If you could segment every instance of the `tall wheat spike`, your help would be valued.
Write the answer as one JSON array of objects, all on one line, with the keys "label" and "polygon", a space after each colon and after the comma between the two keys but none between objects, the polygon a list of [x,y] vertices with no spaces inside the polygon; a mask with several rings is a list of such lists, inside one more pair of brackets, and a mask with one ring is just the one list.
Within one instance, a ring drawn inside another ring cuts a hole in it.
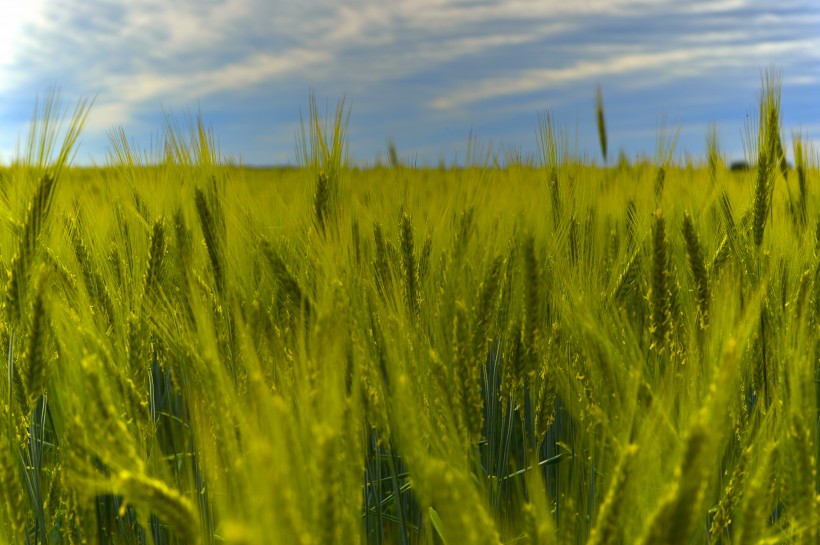
[{"label": "tall wheat spike", "polygon": [[773,450],[772,445],[767,445],[754,469],[750,469],[751,478],[747,482],[743,495],[741,508],[735,519],[738,529],[733,542],[742,545],[751,545],[759,542],[764,535],[764,530],[768,516],[771,511],[771,496],[768,490],[773,482],[772,476]]},{"label": "tall wheat spike", "polygon": [[651,325],[653,344],[656,350],[662,351],[667,343],[667,339],[671,329],[671,318],[669,249],[666,237],[665,219],[660,209],[655,212],[655,219],[653,227],[653,257],[651,303]]},{"label": "tall wheat spike", "polygon": [[541,164],[548,170],[548,187],[550,195],[553,223],[553,227],[557,230],[560,225],[562,212],[561,207],[561,198],[558,173],[559,169],[560,153],[559,146],[562,142],[560,132],[556,128],[552,114],[548,111],[545,115],[539,116],[537,137]]},{"label": "tall wheat spike", "polygon": [[770,160],[765,151],[761,151],[758,161],[758,168],[755,188],[753,233],[755,245],[759,247],[762,243],[767,216],[769,208],[769,189],[771,170]]},{"label": "tall wheat spike", "polygon": [[717,126],[715,124],[711,124],[707,133],[706,141],[707,153],[707,167],[710,181],[713,187],[716,184],[718,172],[723,164],[723,160],[721,156],[717,130]]},{"label": "tall wheat spike", "polygon": [[640,253],[635,251],[625,265],[617,280],[613,294],[613,298],[621,304],[625,304],[628,297],[634,293],[640,277],[641,269],[641,264]]},{"label": "tall wheat spike", "polygon": [[21,482],[20,460],[18,446],[10,443],[3,443],[4,448],[0,449],[0,496],[3,500],[6,517],[10,527],[7,532],[18,543],[26,543],[28,535],[27,514],[27,503],[25,495],[25,488]]},{"label": "tall wheat spike", "polygon": [[401,164],[399,159],[395,142],[392,138],[389,138],[387,143],[388,147],[388,165],[392,168],[400,168]]},{"label": "tall wheat spike", "polygon": [[816,222],[814,232],[814,239],[815,243],[814,248],[816,254],[820,254],[820,216],[818,216]]},{"label": "tall wheat spike", "polygon": [[635,248],[638,238],[638,218],[637,209],[634,200],[630,199],[627,203],[625,211],[625,224],[627,239],[627,247],[631,252]]},{"label": "tall wheat spike", "polygon": [[520,322],[515,322],[510,329],[508,336],[510,340],[504,355],[504,363],[502,383],[501,387],[502,405],[502,412],[505,412],[511,399],[515,396],[520,393],[523,388],[527,367],[526,368],[527,359],[525,339],[525,330],[524,325]]},{"label": "tall wheat spike", "polygon": [[381,224],[374,223],[373,229],[375,249],[375,260],[374,265],[377,289],[384,299],[392,288],[392,278],[390,270],[390,261]]},{"label": "tall wheat spike", "polygon": [[607,161],[607,137],[604,114],[603,97],[600,85],[596,86],[596,115],[599,140],[602,154],[605,164]]},{"label": "tall wheat spike", "polygon": [[613,476],[594,525],[591,531],[587,545],[613,545],[622,542],[622,522],[621,517],[625,515],[624,502],[630,477],[633,472],[632,464],[638,449],[637,445],[629,445],[621,456],[621,458],[613,472]]},{"label": "tall wheat spike", "polygon": [[484,281],[480,287],[480,291],[474,313],[473,345],[475,353],[480,359],[485,358],[489,341],[489,335],[497,304],[498,291],[500,287],[503,269],[504,259],[499,255],[494,258],[489,268]]},{"label": "tall wheat spike", "polygon": [[705,267],[702,249],[690,215],[687,212],[684,216],[683,231],[690,268],[695,284],[696,292],[696,300],[699,312],[699,324],[702,329],[708,325],[708,309],[710,296],[708,278]]},{"label": "tall wheat spike", "polygon": [[806,542],[817,542],[818,530],[814,519],[818,511],[817,480],[817,464],[813,438],[806,424],[806,417],[798,410],[793,412],[788,436],[791,447],[788,454],[789,470],[786,476],[788,485],[789,498],[796,519],[807,526]]},{"label": "tall wheat spike", "polygon": [[481,438],[484,414],[483,375],[487,358],[492,322],[497,305],[498,290],[500,286],[503,263],[503,257],[497,256],[491,264],[484,281],[480,287],[476,305],[473,310],[472,337],[465,364],[466,368],[463,374],[463,390],[465,409],[467,416],[467,423],[471,441],[476,444]]},{"label": "tall wheat spike", "polygon": [[560,188],[557,167],[550,170],[550,179],[549,183],[551,203],[553,218],[553,227],[557,230],[560,226],[562,210],[561,209],[561,201]]},{"label": "tall wheat spike", "polygon": [[56,178],[47,173],[41,178],[29,204],[18,250],[12,260],[6,295],[7,306],[12,324],[20,324],[23,310],[28,296],[28,288],[29,276],[33,262],[37,253],[39,240],[49,214],[56,184]]},{"label": "tall wheat spike", "polygon": [[812,283],[811,298],[811,305],[809,308],[809,313],[810,311],[808,322],[811,327],[817,327],[820,323],[820,263],[818,263],[814,270],[814,279]]},{"label": "tall wheat spike", "polygon": [[297,142],[297,156],[299,163],[316,176],[313,206],[314,218],[320,231],[325,234],[327,226],[338,217],[338,203],[342,174],[347,167],[347,141],[346,136],[350,110],[345,108],[344,97],[337,105],[332,128],[328,127],[327,121],[322,119],[315,96],[312,92],[309,98],[309,118],[306,124],[300,117],[300,129]]},{"label": "tall wheat spike", "polygon": [[289,268],[285,261],[274,248],[272,244],[266,239],[262,237],[259,242],[261,251],[268,263],[281,292],[282,296],[287,303],[292,306],[292,310],[297,311],[303,308],[307,317],[311,314],[311,302],[299,282],[297,278]]},{"label": "tall wheat spike", "polygon": [[474,233],[475,221],[475,214],[476,210],[474,205],[470,205],[461,212],[458,218],[458,227],[455,233],[455,237],[453,251],[455,261],[460,262],[467,251],[471,239]]},{"label": "tall wheat spike", "polygon": [[418,261],[418,278],[420,286],[424,284],[430,271],[431,265],[431,259],[433,244],[432,238],[428,235],[425,239],[421,254]]},{"label": "tall wheat spike", "polygon": [[773,70],[765,75],[759,103],[759,124],[757,148],[758,156],[757,175],[755,189],[753,231],[755,245],[759,247],[762,243],[766,220],[771,206],[773,175],[774,169],[784,158],[780,136],[780,86],[779,77]]},{"label": "tall wheat spike", "polygon": [[354,262],[357,266],[361,263],[362,255],[362,244],[358,219],[354,218],[352,222],[351,229],[351,241],[353,246],[354,254]]},{"label": "tall wheat spike", "polygon": [[796,315],[799,321],[804,315],[805,310],[808,304],[811,303],[810,295],[810,291],[812,284],[812,274],[810,268],[803,271],[801,276],[796,294],[792,303]]},{"label": "tall wheat spike", "polygon": [[75,106],[56,157],[54,155],[57,139],[64,127],[64,116],[66,112],[63,108],[58,87],[51,87],[42,102],[38,99],[35,103],[25,154],[23,158],[24,164],[33,167],[38,171],[49,170],[55,178],[60,177],[62,171],[72,160],[76,151],[76,145],[94,100],[79,99]]},{"label": "tall wheat spike", "polygon": [[322,170],[317,176],[315,193],[314,198],[314,210],[317,223],[321,231],[324,233],[326,228],[326,223],[329,217],[331,205],[331,180],[329,174]]},{"label": "tall wheat spike", "polygon": [[704,498],[706,485],[704,475],[707,468],[708,432],[700,425],[696,425],[689,433],[683,458],[670,491],[662,501],[654,516],[649,522],[647,531],[641,543],[648,545],[663,543],[669,545],[684,544],[688,543]]},{"label": "tall wheat spike", "polygon": [[797,174],[800,199],[799,204],[799,218],[801,225],[805,226],[807,219],[807,201],[808,197],[807,192],[807,183],[806,179],[807,163],[806,153],[804,139],[800,132],[795,132],[792,139],[793,145],[793,151],[795,167]]},{"label": "tall wheat spike", "polygon": [[166,242],[164,221],[161,217],[156,219],[153,225],[150,241],[149,257],[144,279],[143,296],[144,300],[149,300],[157,295],[157,292],[162,289],[163,264],[167,250],[167,246]]},{"label": "tall wheat spike", "polygon": [[406,304],[411,316],[415,316],[418,312],[419,304],[418,281],[418,271],[414,247],[414,237],[412,221],[408,213],[403,213],[400,228],[400,241],[403,275],[403,281]]},{"label": "tall wheat spike", "polygon": [[48,370],[49,359],[48,342],[48,332],[50,325],[45,293],[45,268],[41,267],[36,289],[35,296],[31,311],[31,323],[28,337],[26,377],[26,389],[32,407],[37,399],[44,391]]},{"label": "tall wheat spike", "polygon": [[745,481],[748,475],[748,465],[752,452],[752,447],[746,447],[742,451],[733,471],[728,483],[725,487],[717,507],[709,529],[710,544],[714,545],[720,540],[726,529],[730,527],[732,523],[732,518],[742,496],[745,488]]},{"label": "tall wheat spike", "polygon": [[531,396],[531,401],[534,397],[534,409],[533,428],[537,445],[542,445],[546,436],[556,419],[556,410],[557,395],[553,370],[545,366],[536,380],[531,392],[537,391],[537,396]]},{"label": "tall wheat spike", "polygon": [[525,299],[524,303],[525,313],[526,374],[531,380],[537,374],[541,351],[543,324],[542,299],[543,295],[542,291],[543,287],[541,269],[535,252],[535,240],[532,234],[524,238],[523,249],[525,281]]},{"label": "tall wheat spike", "polygon": [[575,214],[571,214],[569,222],[568,245],[568,250],[570,263],[574,266],[577,265],[579,256],[579,225]]},{"label": "tall wheat spike", "polygon": [[113,303],[107,289],[104,281],[92,260],[87,247],[81,236],[77,220],[66,219],[67,228],[74,247],[74,254],[80,269],[86,289],[94,305],[98,307],[102,312],[107,328],[113,328],[115,315]]},{"label": "tall wheat spike", "polygon": [[710,273],[713,278],[718,275],[723,267],[729,259],[731,255],[731,249],[728,236],[724,236],[714,253],[710,266]]},{"label": "tall wheat spike", "polygon": [[210,205],[202,189],[196,187],[195,194],[195,203],[206,245],[210,259],[218,293],[222,293],[224,289],[225,274],[222,251],[223,253],[222,243],[217,222]]},{"label": "tall wheat spike", "polygon": [[112,478],[112,487],[117,491],[123,494],[126,500],[155,514],[168,523],[182,540],[187,543],[196,544],[201,543],[201,535],[199,527],[199,521],[189,500],[161,481],[137,472],[122,470]]},{"label": "tall wheat spike", "polygon": [[656,174],[654,189],[656,200],[659,204],[662,198],[665,185],[666,177],[666,170],[664,166],[660,166]]},{"label": "tall wheat spike", "polygon": [[193,262],[193,247],[192,234],[186,223],[182,210],[179,207],[174,214],[173,221],[176,255],[178,260],[177,265],[178,271],[182,284],[177,292],[181,300],[181,304],[184,315],[187,319],[189,325],[194,324],[195,320],[194,312],[190,296],[191,279]]}]

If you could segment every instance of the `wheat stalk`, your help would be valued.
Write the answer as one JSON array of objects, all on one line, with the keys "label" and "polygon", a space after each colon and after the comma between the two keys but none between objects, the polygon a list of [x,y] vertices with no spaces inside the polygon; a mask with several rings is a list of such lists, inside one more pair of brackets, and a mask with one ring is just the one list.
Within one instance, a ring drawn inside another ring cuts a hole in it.
[{"label": "wheat stalk", "polygon": [[696,295],[696,300],[699,312],[699,325],[703,330],[708,324],[708,311],[710,296],[708,277],[705,266],[702,249],[690,215],[688,213],[684,215],[683,232],[691,272],[695,283]]},{"label": "wheat stalk", "polygon": [[122,470],[112,478],[112,488],[123,494],[127,501],[156,514],[170,525],[181,539],[187,543],[196,544],[200,543],[201,539],[198,520],[191,502],[177,491],[169,487],[161,481],[133,471]]},{"label": "wheat stalk", "polygon": [[652,287],[650,300],[651,304],[651,330],[654,348],[660,353],[668,342],[668,336],[671,330],[671,315],[669,250],[666,235],[665,220],[660,209],[655,212],[653,228],[653,238]]},{"label": "wheat stalk", "polygon": [[146,300],[156,296],[155,292],[159,292],[162,288],[162,278],[164,266],[164,261],[167,250],[164,220],[160,217],[154,222],[150,239],[148,263],[144,277],[143,299]]},{"label": "wheat stalk", "polygon": [[408,213],[403,213],[400,226],[400,244],[403,274],[402,278],[406,305],[411,316],[416,316],[419,309],[418,272],[414,247],[414,238],[412,221]]},{"label": "wheat stalk", "polygon": [[604,114],[603,97],[600,85],[596,87],[596,112],[597,126],[601,151],[605,164],[607,161],[607,137]]},{"label": "wheat stalk", "polygon": [[32,404],[44,393],[49,364],[48,343],[48,332],[50,325],[45,293],[45,268],[41,266],[34,299],[31,311],[31,323],[27,340],[28,344],[25,389]]},{"label": "wheat stalk", "polygon": [[524,286],[525,334],[526,358],[525,374],[531,380],[537,374],[541,351],[543,318],[542,311],[542,279],[540,267],[535,251],[535,240],[533,235],[529,235],[525,239],[522,247],[524,262],[525,288]]},{"label": "wheat stalk", "polygon": [[589,537],[587,545],[614,545],[621,542],[620,535],[622,531],[622,522],[621,518],[625,512],[624,500],[627,494],[627,489],[632,471],[631,465],[638,451],[637,445],[629,445],[625,450],[613,472],[613,476],[610,483],[605,497],[599,509],[598,515]]},{"label": "wheat stalk", "polygon": [[688,543],[693,528],[699,513],[700,506],[704,499],[706,484],[704,477],[707,462],[705,458],[709,443],[706,430],[697,424],[690,432],[681,464],[678,468],[670,491],[661,502],[654,516],[650,519],[647,530],[641,543],[648,545],[660,543],[671,545]]},{"label": "wheat stalk", "polygon": [[196,188],[195,193],[195,203],[205,241],[213,272],[217,290],[220,294],[224,291],[225,271],[223,263],[223,256],[222,239],[220,235],[220,227],[203,190]]},{"label": "wheat stalk", "polygon": [[38,244],[50,210],[56,185],[56,178],[47,173],[41,178],[29,204],[17,252],[12,259],[6,295],[6,304],[12,324],[20,324],[22,319],[22,312],[28,297],[28,285],[31,268],[38,251]]},{"label": "wheat stalk", "polygon": [[710,543],[713,545],[717,543],[726,529],[730,527],[734,513],[743,494],[745,481],[748,475],[748,465],[752,450],[749,446],[742,451],[742,452],[733,470],[729,481],[723,491],[720,501],[717,506],[709,529],[710,539]]}]

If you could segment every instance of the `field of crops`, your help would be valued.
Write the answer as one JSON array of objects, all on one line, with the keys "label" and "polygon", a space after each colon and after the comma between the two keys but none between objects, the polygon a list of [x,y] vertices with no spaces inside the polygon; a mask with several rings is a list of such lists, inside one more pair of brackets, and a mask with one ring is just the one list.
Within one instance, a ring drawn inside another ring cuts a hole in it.
[{"label": "field of crops", "polygon": [[[122,132],[112,133],[108,165],[90,170],[68,166],[88,105],[82,102],[62,132],[53,96],[35,118],[24,158],[0,169],[1,346],[8,366],[0,381],[0,413],[5,424],[0,451],[0,543],[206,544],[574,544],[817,543],[820,536],[818,481],[818,370],[820,311],[820,217],[817,158],[803,135],[781,135],[778,85],[768,77],[761,92],[759,122],[746,131],[752,169],[735,173],[726,168],[715,136],[707,137],[703,164],[675,164],[672,139],[660,135],[656,159],[604,168],[569,155],[564,136],[547,115],[540,121],[538,160],[499,167],[491,160],[462,168],[412,169],[392,158],[389,167],[358,169],[346,165],[345,108],[325,122],[313,107],[298,144],[301,169],[255,170],[221,164],[214,139],[201,124],[183,129],[169,121],[160,155],[135,150]],[[601,144],[607,153],[601,108]]]}]

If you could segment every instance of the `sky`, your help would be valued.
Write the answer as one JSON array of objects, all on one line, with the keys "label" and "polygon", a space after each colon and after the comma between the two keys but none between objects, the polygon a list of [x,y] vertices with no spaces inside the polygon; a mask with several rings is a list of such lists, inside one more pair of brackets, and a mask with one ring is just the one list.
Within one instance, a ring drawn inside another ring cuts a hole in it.
[{"label": "sky", "polygon": [[594,109],[596,85],[603,91],[610,161],[622,151],[629,157],[655,154],[662,125],[667,136],[678,134],[676,157],[703,158],[709,125],[715,123],[726,160],[742,159],[744,126],[755,113],[763,71],[774,67],[782,76],[782,117],[787,144],[794,130],[816,141],[820,136],[820,4],[813,0],[298,0],[129,0],[0,0],[4,3],[0,29],[0,165],[12,160],[28,132],[35,101],[56,85],[66,106],[84,98],[95,98],[74,163],[105,165],[111,131],[121,127],[137,149],[149,150],[161,141],[167,115],[183,120],[199,114],[217,137],[219,150],[226,159],[252,165],[294,164],[299,119],[307,116],[310,93],[314,93],[322,111],[331,114],[342,97],[351,110],[348,130],[350,158],[355,164],[368,165],[387,156],[388,141],[393,141],[401,162],[417,165],[464,164],[470,139],[500,155],[537,156],[537,123],[548,111],[567,139],[569,152],[601,162]]}]

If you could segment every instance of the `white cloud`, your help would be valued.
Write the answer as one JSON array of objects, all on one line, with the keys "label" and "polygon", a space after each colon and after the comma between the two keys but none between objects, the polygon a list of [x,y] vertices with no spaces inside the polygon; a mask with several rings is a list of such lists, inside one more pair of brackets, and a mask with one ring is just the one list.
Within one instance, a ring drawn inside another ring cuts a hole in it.
[{"label": "white cloud", "polygon": [[26,66],[32,78],[77,78],[73,84],[111,100],[139,101],[158,97],[189,99],[192,88],[199,96],[290,73],[299,75],[312,68],[309,79],[343,80],[372,82],[403,76],[486,51],[545,40],[552,35],[581,25],[577,19],[659,10],[671,2],[647,0],[588,0],[576,2],[527,0],[466,2],[438,0],[405,1],[388,4],[375,0],[362,0],[340,3],[313,0],[276,6],[264,0],[136,0],[127,4],[113,0],[100,0],[50,6],[48,19],[41,19],[37,29],[25,42],[19,64]]},{"label": "white cloud", "polygon": [[[646,46],[624,46],[606,45],[586,47],[575,62],[561,68],[525,69],[513,74],[506,73],[501,77],[486,78],[460,89],[448,90],[430,103],[432,108],[447,109],[471,103],[559,87],[564,87],[583,82],[590,84],[607,76],[625,76],[631,74],[644,74],[654,84],[675,78],[696,77],[711,74],[720,77],[720,69],[764,66],[776,59],[787,59],[820,49],[820,39],[812,38],[754,43],[747,43],[743,34],[736,34],[734,43],[725,34],[702,35],[696,40],[684,35],[682,42],[693,42],[699,45],[682,44],[677,48],[671,39],[671,48],[663,50],[653,50]],[[713,43],[709,43],[709,36],[715,37]]]},{"label": "white cloud", "polygon": [[37,22],[41,16],[44,5],[44,0],[34,0],[25,2],[14,2],[3,6],[3,13],[0,19],[0,92],[13,86],[16,79],[12,68],[16,61],[20,52],[20,43],[31,25]]},{"label": "white cloud", "polygon": [[685,62],[691,59],[691,55],[684,51],[665,51],[667,52],[623,54],[598,61],[581,60],[566,68],[527,70],[511,77],[487,80],[470,88],[446,95],[433,101],[431,106],[438,109],[446,109],[474,102],[530,92],[558,86],[566,86],[582,81],[590,81],[607,75],[642,70],[649,70],[675,63]]},{"label": "white cloud", "polygon": [[110,94],[106,97],[133,103],[170,97],[176,102],[188,102],[199,97],[222,91],[233,91],[240,92],[247,87],[271,78],[309,70],[313,64],[328,60],[325,54],[304,50],[294,50],[282,55],[259,53],[251,55],[238,61],[207,69],[201,69],[178,74],[171,74],[147,71],[142,73],[117,75],[105,78],[101,81]]}]

